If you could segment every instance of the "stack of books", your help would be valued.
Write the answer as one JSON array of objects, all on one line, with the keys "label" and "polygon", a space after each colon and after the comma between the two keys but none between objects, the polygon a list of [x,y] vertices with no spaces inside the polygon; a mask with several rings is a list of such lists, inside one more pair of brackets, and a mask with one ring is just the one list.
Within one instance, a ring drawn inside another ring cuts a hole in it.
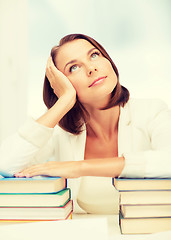
[{"label": "stack of books", "polygon": [[65,178],[57,177],[42,177],[27,178],[3,177],[0,178],[0,223],[9,222],[23,222],[46,221],[71,219],[72,215],[73,208],[73,204],[71,198],[71,192],[69,188],[67,188],[67,181]]},{"label": "stack of books", "polygon": [[112,180],[114,186],[119,192],[119,202],[120,206],[119,221],[120,228],[122,234],[139,234],[154,233],[164,231],[171,230],[171,179],[160,179],[154,178],[146,179],[148,178],[140,179],[132,179],[120,178],[116,178]]}]

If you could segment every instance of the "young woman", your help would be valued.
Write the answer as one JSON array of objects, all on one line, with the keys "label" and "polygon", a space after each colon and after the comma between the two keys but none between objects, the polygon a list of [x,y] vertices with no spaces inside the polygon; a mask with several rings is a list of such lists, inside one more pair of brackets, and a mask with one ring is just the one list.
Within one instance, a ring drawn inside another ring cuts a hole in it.
[{"label": "young woman", "polygon": [[[113,177],[127,177],[132,178],[136,177],[140,178],[149,177],[171,177],[171,113],[163,102],[159,100],[144,100],[129,99],[129,91],[120,85],[118,71],[112,60],[102,46],[93,39],[87,36],[80,34],[73,34],[65,36],[60,42],[59,45],[54,47],[48,60],[44,85],[44,101],[48,109],[46,113],[37,120],[30,119],[26,124],[21,127],[16,135],[12,137],[2,144],[0,152],[0,168],[8,171],[15,172],[15,177],[30,177],[38,175],[60,176],[68,178],[68,185],[71,187],[73,199],[78,201],[79,205],[75,202],[75,209],[80,207],[87,212],[103,212],[102,206],[108,205],[104,212],[110,213],[115,211],[113,205],[114,200],[117,199],[111,179]],[[12,144],[12,149],[8,153],[9,144]]]}]

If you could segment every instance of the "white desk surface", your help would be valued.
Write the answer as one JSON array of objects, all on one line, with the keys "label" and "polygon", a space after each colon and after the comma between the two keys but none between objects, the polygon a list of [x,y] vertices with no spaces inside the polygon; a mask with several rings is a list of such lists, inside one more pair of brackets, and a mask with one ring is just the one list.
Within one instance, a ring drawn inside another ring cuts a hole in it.
[{"label": "white desk surface", "polygon": [[77,219],[98,218],[105,218],[107,219],[108,233],[108,240],[147,240],[162,240],[160,239],[167,240],[171,240],[171,231],[161,233],[151,234],[139,234],[129,235],[121,234],[119,224],[119,216],[117,215],[103,215],[85,214],[73,214],[73,219]]},{"label": "white desk surface", "polygon": [[133,235],[124,235],[120,233],[119,222],[119,215],[105,215],[83,214],[73,214],[73,220],[61,221],[49,221],[33,223],[16,223],[6,224],[0,223],[0,239],[13,240],[39,240],[56,239],[69,240],[67,239],[76,240],[111,240],[162,240],[160,239],[167,240],[171,240],[171,231],[160,233],[155,234]]}]

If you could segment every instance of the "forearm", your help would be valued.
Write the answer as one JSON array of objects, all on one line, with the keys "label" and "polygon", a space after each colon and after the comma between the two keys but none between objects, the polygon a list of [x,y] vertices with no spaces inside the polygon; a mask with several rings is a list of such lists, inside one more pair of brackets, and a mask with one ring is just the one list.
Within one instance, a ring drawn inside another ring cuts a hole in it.
[{"label": "forearm", "polygon": [[30,177],[38,175],[59,176],[67,178],[76,178],[84,176],[95,176],[112,177],[116,177],[120,175],[124,166],[124,158],[122,157],[117,157],[115,158],[93,159],[78,161],[77,161],[55,162],[55,161],[42,164],[34,165],[33,166],[26,169],[25,169],[19,173],[16,173],[16,177]]},{"label": "forearm", "polygon": [[54,128],[59,122],[62,118],[73,106],[75,102],[75,97],[74,93],[70,93],[70,94],[65,95],[58,99],[56,103],[43,115],[37,120],[37,122],[45,126],[50,128]]},{"label": "forearm", "polygon": [[84,160],[79,162],[80,166],[80,167],[78,171],[80,172],[80,176],[94,176],[113,177],[118,177],[121,173],[124,167],[125,161],[124,157],[117,157],[113,158],[102,158]]}]

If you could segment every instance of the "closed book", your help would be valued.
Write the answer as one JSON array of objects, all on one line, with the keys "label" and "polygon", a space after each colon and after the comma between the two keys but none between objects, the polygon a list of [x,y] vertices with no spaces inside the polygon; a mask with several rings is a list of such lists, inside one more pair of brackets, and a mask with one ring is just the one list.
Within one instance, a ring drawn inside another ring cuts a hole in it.
[{"label": "closed book", "polygon": [[0,219],[3,220],[7,219],[10,220],[29,220],[59,220],[66,219],[69,214],[71,213],[72,209],[72,200],[69,200],[64,206],[58,207],[0,207]]},{"label": "closed book", "polygon": [[4,225],[8,225],[12,224],[12,225],[16,223],[16,224],[21,223],[30,223],[39,222],[43,222],[47,221],[45,222],[53,221],[64,220],[68,220],[72,219],[72,214],[73,210],[72,210],[65,219],[38,219],[40,220],[34,219],[0,219],[0,226]]},{"label": "closed book", "polygon": [[146,178],[138,179],[132,178],[134,179],[128,178],[113,178],[113,184],[115,188],[119,191],[126,191],[143,190],[171,190],[171,178]]},{"label": "closed book", "polygon": [[71,189],[67,188],[55,193],[54,193],[32,194],[33,193],[28,194],[22,193],[24,194],[14,194],[16,193],[10,194],[5,194],[1,193],[0,196],[0,207],[50,207],[63,206],[70,198],[70,190]]},{"label": "closed book", "polygon": [[171,204],[171,191],[124,191],[119,193],[120,197],[119,195],[120,201],[120,205],[125,204],[125,205],[129,205],[142,204],[142,205],[149,204]]},{"label": "closed book", "polygon": [[155,217],[171,217],[171,204],[169,205],[165,204],[161,205],[163,204],[156,205],[153,204],[149,205],[121,205],[120,208],[122,214],[124,218],[138,218]]},{"label": "closed book", "polygon": [[120,212],[119,217],[119,222],[122,235],[123,234],[147,234],[165,231],[171,230],[171,218],[166,217],[166,218],[159,217],[157,218],[123,218],[122,214]]},{"label": "closed book", "polygon": [[0,193],[48,193],[60,191],[66,187],[66,180],[65,178],[57,177],[43,177],[37,176],[39,177],[25,178],[14,178],[16,177],[9,178],[11,177],[0,178]]}]

